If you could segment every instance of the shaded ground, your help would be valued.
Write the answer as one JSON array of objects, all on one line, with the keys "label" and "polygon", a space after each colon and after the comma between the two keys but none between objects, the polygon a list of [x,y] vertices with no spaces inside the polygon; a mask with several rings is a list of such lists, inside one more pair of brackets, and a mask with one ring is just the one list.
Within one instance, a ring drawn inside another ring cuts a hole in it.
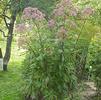
[{"label": "shaded ground", "polygon": [[94,82],[84,82],[84,86],[85,86],[83,93],[82,91],[81,94],[82,100],[92,100],[92,96],[93,98],[96,94],[96,88]]}]

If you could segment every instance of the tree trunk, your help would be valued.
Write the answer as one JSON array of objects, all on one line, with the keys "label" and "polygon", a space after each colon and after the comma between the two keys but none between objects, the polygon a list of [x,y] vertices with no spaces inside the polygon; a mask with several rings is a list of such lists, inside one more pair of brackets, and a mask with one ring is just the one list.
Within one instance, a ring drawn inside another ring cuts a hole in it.
[{"label": "tree trunk", "polygon": [[13,31],[14,25],[16,18],[16,10],[12,13],[10,22],[8,30],[8,34],[6,46],[6,49],[3,61],[4,62],[3,65],[3,70],[6,71],[7,71],[7,66],[10,59],[11,51],[11,47],[13,36]]},{"label": "tree trunk", "polygon": [[0,47],[0,58],[3,58],[2,51]]}]

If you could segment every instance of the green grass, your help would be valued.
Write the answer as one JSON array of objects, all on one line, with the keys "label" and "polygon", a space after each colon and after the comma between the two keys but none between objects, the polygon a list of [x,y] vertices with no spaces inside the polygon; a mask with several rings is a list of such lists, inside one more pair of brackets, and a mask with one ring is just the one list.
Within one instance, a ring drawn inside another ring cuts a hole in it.
[{"label": "green grass", "polygon": [[6,72],[0,72],[0,100],[22,100],[21,87],[22,82],[21,75],[21,68],[17,62],[14,63],[14,62],[10,64],[9,67],[8,71]]},{"label": "green grass", "polygon": [[[21,64],[24,58],[24,54],[23,56],[22,53],[23,51],[17,49],[17,47],[16,43],[13,42],[12,49],[12,53],[9,65],[8,66],[8,71],[6,72],[0,71],[0,100],[23,100],[22,95],[22,86],[23,82],[21,72],[22,74],[22,71]],[[4,42],[0,42],[0,46],[2,49],[3,54],[4,56],[5,48],[5,44]]]}]

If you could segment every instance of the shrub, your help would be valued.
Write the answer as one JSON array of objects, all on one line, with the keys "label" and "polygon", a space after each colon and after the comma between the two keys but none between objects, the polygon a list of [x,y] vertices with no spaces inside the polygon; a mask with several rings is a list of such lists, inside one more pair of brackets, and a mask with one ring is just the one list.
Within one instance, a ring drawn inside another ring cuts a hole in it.
[{"label": "shrub", "polygon": [[[75,100],[75,94],[73,94],[75,91],[77,87],[77,79],[75,73],[75,66],[74,47],[76,34],[78,40],[80,35],[74,33],[82,31],[78,28],[80,28],[79,23],[82,24],[79,21],[77,26],[76,21],[77,20],[73,20],[77,17],[87,17],[91,15],[93,11],[92,10],[92,9],[85,8],[82,13],[85,16],[79,16],[79,12],[77,8],[72,4],[71,0],[63,0],[58,4],[57,4],[55,9],[53,11],[49,21],[46,21],[45,16],[42,12],[38,10],[38,8],[29,7],[25,8],[23,12],[22,19],[25,20],[25,26],[27,22],[27,24],[31,24],[32,25],[32,29],[27,34],[28,37],[29,35],[29,39],[27,42],[27,49],[28,49],[26,57],[23,64],[24,66],[23,72],[25,83],[25,90],[26,98],[29,100],[55,100],[53,99],[62,100],[71,100],[69,99]],[[20,28],[20,31],[23,31],[24,28]]]}]

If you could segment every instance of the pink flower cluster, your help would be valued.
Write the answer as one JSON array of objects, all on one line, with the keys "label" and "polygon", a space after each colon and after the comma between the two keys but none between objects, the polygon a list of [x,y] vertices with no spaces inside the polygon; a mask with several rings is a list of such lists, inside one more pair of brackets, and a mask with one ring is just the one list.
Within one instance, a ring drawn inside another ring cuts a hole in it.
[{"label": "pink flower cluster", "polygon": [[21,33],[26,31],[27,28],[24,23],[20,23],[22,24],[17,24],[15,28],[16,28],[16,31]]},{"label": "pink flower cluster", "polygon": [[24,35],[20,35],[18,38],[17,43],[19,49],[22,48],[22,49],[26,49],[28,40],[28,37]]},{"label": "pink flower cluster", "polygon": [[58,5],[62,6],[60,5],[67,6],[71,6],[72,4],[72,0],[61,0],[60,4]]},{"label": "pink flower cluster", "polygon": [[65,34],[67,32],[63,26],[61,27],[60,28],[59,33]]},{"label": "pink flower cluster", "polygon": [[61,26],[57,34],[57,38],[62,39],[62,40],[66,38],[67,34],[65,33],[67,33],[66,29],[62,26],[62,28]]},{"label": "pink flower cluster", "polygon": [[36,8],[30,7],[28,7],[24,9],[22,18],[25,19],[33,19],[40,20],[44,19],[45,15],[40,11]]},{"label": "pink flower cluster", "polygon": [[56,9],[54,9],[53,14],[55,16],[60,16],[64,15],[66,7],[68,7],[72,5],[72,1],[70,0],[61,0],[61,2],[56,5]]},{"label": "pink flower cluster", "polygon": [[83,14],[81,15],[88,16],[89,16],[93,14],[94,10],[90,7],[87,7],[83,9],[81,13]]},{"label": "pink flower cluster", "polygon": [[64,8],[65,7],[61,6],[59,7],[55,9],[54,8],[53,15],[56,16],[60,16],[64,15]]},{"label": "pink flower cluster", "polygon": [[54,9],[53,14],[53,15],[57,17],[58,16],[62,16],[66,14],[72,16],[77,16],[78,11],[77,10],[73,5],[72,2],[72,0],[62,0],[61,2],[56,5],[56,9]]},{"label": "pink flower cluster", "polygon": [[69,15],[72,16],[77,16],[78,12],[77,9],[72,7],[69,11]]},{"label": "pink flower cluster", "polygon": [[63,5],[67,5],[68,6],[72,5],[72,0],[62,0],[61,3]]},{"label": "pink flower cluster", "polygon": [[50,19],[48,22],[48,26],[49,28],[53,28],[55,26],[55,22],[54,19]]}]

